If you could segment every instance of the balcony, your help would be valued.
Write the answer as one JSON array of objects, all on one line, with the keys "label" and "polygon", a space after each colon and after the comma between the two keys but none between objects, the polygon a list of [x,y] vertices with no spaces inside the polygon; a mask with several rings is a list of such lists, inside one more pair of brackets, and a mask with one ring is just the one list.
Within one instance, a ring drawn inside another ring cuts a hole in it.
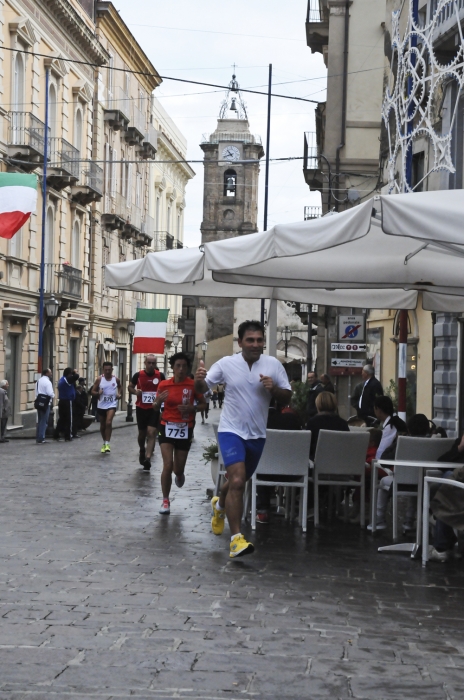
[{"label": "balcony", "polygon": [[462,45],[458,42],[459,31],[457,26],[460,22],[462,28],[464,21],[464,0],[457,0],[445,3],[439,13],[436,12],[438,5],[438,0],[432,0],[430,8],[430,19],[434,18],[433,35],[433,41],[434,53],[437,60],[442,66],[449,64],[454,60]]},{"label": "balcony", "polygon": [[323,185],[318,148],[316,141],[316,132],[305,132],[304,137],[304,147],[303,170],[305,180],[309,187],[314,190],[322,190]]},{"label": "balcony", "polygon": [[130,121],[131,115],[131,100],[121,87],[116,87],[112,93],[108,92],[106,103],[104,110],[104,118],[115,131],[121,130],[126,130]]},{"label": "balcony", "polygon": [[305,206],[304,209],[304,221],[309,220],[317,218],[320,218],[322,214],[322,207],[320,206]]},{"label": "balcony", "polygon": [[158,133],[156,129],[150,124],[149,124],[140,148],[139,150],[139,154],[142,158],[147,159],[154,159],[157,151],[158,145]]},{"label": "balcony", "polygon": [[45,124],[30,112],[10,111],[9,114],[10,121],[8,137],[8,157],[24,161],[23,170],[33,170],[40,164],[44,163],[45,145]]},{"label": "balcony", "polygon": [[157,251],[171,250],[176,248],[175,241],[174,237],[166,231],[155,231],[152,246],[156,252]]},{"label": "balcony", "polygon": [[76,308],[79,302],[82,298],[82,271],[67,264],[51,264],[45,263],[45,276],[44,289],[46,295],[53,294],[60,303],[61,309],[72,308]]},{"label": "balcony", "polygon": [[91,160],[86,160],[84,169],[81,172],[80,183],[72,187],[72,199],[76,202],[84,206],[92,202],[101,200],[103,192],[103,169]]},{"label": "balcony", "polygon": [[139,145],[144,141],[146,130],[146,117],[137,106],[133,99],[132,104],[131,117],[129,125],[126,128],[124,135],[125,140],[131,145]]},{"label": "balcony", "polygon": [[79,180],[80,168],[80,154],[78,150],[63,138],[53,136],[50,140],[49,153],[49,164],[47,174],[47,183],[55,189],[59,191],[68,186],[74,185]]},{"label": "balcony", "polygon": [[328,45],[329,23],[329,10],[327,6],[327,0],[308,0],[306,22],[305,26],[306,30],[307,44],[311,49],[312,53],[318,52],[324,54],[324,46]]},{"label": "balcony", "polygon": [[155,223],[154,219],[148,215],[145,215],[145,219],[141,220],[141,229],[137,236],[136,245],[143,246],[150,246],[153,240],[154,233]]}]

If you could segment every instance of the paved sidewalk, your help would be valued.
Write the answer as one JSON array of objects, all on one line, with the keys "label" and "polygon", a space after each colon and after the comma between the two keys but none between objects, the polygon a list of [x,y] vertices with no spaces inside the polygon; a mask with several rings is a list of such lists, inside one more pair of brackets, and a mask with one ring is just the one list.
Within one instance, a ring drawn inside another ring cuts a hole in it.
[{"label": "paved sidewalk", "polygon": [[[11,440],[21,440],[36,439],[36,427],[31,428],[9,429],[6,436]],[[113,430],[128,427],[132,427],[136,423],[135,411],[134,407],[133,416],[133,423],[126,423],[126,411],[118,411],[115,415],[113,421]],[[79,432],[82,437],[95,433],[99,433],[100,429],[100,425],[98,421],[93,421],[85,430]]]},{"label": "paved sidewalk", "polygon": [[[464,563],[433,564],[425,571],[407,556],[376,553],[378,544],[388,540],[386,534],[375,540],[357,526],[336,522],[303,536],[298,528],[277,517],[251,537],[258,548],[253,556],[229,561],[227,527],[223,537],[212,536],[206,487],[211,485],[210,469],[201,462],[202,446],[213,435],[212,424],[198,425],[183,490],[174,489],[171,516],[160,516],[159,447],[151,474],[142,473],[137,461],[136,426],[114,432],[111,455],[101,455],[98,434],[74,442],[38,445],[27,439],[0,445],[0,465],[2,481],[0,599],[0,700],[62,700],[180,698],[239,700],[245,698],[404,700],[461,700],[464,696],[464,661],[463,622]],[[220,413],[212,409],[210,421]]]}]

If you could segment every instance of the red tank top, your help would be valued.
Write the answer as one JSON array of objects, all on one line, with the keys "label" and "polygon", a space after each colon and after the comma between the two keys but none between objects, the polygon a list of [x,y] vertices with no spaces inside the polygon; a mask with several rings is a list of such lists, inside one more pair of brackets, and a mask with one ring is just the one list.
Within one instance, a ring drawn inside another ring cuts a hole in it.
[{"label": "red tank top", "polygon": [[136,389],[142,390],[142,396],[137,396],[136,406],[143,409],[151,409],[154,400],[155,400],[160,380],[160,373],[158,369],[155,369],[154,374],[148,375],[143,369],[139,373]]}]

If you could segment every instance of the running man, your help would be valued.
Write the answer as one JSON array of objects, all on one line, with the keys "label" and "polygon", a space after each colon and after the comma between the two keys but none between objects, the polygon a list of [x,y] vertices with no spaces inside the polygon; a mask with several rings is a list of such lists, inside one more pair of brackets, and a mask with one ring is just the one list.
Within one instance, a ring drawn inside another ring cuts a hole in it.
[{"label": "running man", "polygon": [[219,497],[214,497],[211,502],[213,515],[211,522],[213,534],[219,535],[223,532],[225,514],[228,520],[231,534],[230,551],[231,559],[254,552],[254,545],[247,541],[240,531],[243,509],[243,498],[246,481],[251,478],[257,467],[265,444],[267,416],[271,397],[285,406],[289,403],[292,393],[285,370],[276,358],[263,354],[264,342],[264,329],[259,321],[245,321],[238,327],[238,344],[243,352],[219,359],[207,372],[202,361],[196,373],[195,390],[200,393],[204,393],[217,384],[226,384],[226,398],[218,427],[218,440],[228,477],[227,481],[223,486]]},{"label": "running man", "polygon": [[164,375],[158,370],[156,358],[154,354],[147,354],[145,361],[145,369],[135,373],[129,383],[128,388],[129,392],[137,397],[136,402],[136,416],[138,428],[139,462],[143,467],[144,471],[149,472],[151,468],[151,458],[154,451],[159,419],[159,410],[154,410],[153,405],[160,381],[164,380]]},{"label": "running man", "polygon": [[110,361],[103,362],[103,374],[96,379],[91,391],[92,395],[98,397],[97,410],[100,422],[100,430],[103,440],[103,445],[100,452],[104,454],[110,453],[110,441],[112,433],[112,423],[117,407],[118,400],[121,398],[121,384],[119,379],[113,375],[113,365]]},{"label": "running man", "polygon": [[203,395],[195,391],[195,381],[189,377],[190,367],[190,360],[184,353],[178,352],[170,357],[169,361],[174,375],[171,379],[160,382],[158,392],[153,405],[154,410],[159,411],[164,402],[164,408],[159,427],[159,440],[163,463],[163,470],[161,476],[161,483],[163,498],[162,506],[159,512],[163,514],[170,514],[170,492],[172,484],[172,474],[174,473],[176,486],[181,489],[185,481],[184,471],[192,440],[194,421],[196,412],[204,410],[205,404]]}]

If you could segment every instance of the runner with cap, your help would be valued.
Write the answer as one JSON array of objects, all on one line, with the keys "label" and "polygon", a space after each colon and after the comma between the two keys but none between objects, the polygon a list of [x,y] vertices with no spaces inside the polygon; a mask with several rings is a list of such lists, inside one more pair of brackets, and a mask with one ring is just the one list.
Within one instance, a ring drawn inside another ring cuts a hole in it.
[{"label": "runner with cap", "polygon": [[147,354],[144,361],[145,369],[134,374],[128,386],[129,392],[137,397],[136,402],[136,416],[138,428],[139,461],[144,471],[149,472],[151,468],[151,459],[154,451],[159,419],[159,409],[155,410],[153,406],[160,381],[164,380],[164,375],[158,370],[156,356],[152,354]]},{"label": "runner with cap", "polygon": [[231,534],[230,558],[238,557],[254,552],[254,545],[246,540],[240,530],[243,510],[243,497],[246,481],[251,478],[257,467],[265,444],[268,409],[272,397],[285,406],[289,403],[292,393],[285,369],[276,358],[263,354],[264,342],[264,329],[260,321],[245,321],[238,327],[238,342],[241,352],[221,359],[207,371],[202,360],[195,376],[195,389],[203,394],[216,385],[224,383],[226,387],[225,401],[218,428],[218,440],[228,478],[222,488],[219,498],[214,496],[211,502],[213,516],[211,522],[213,534],[219,535],[223,533],[225,514],[228,520]]},{"label": "runner with cap", "polygon": [[112,423],[117,407],[118,401],[121,397],[121,384],[119,379],[113,375],[113,364],[109,361],[103,362],[103,374],[95,380],[94,384],[91,391],[92,395],[98,397],[97,412],[100,422],[100,430],[103,440],[103,444],[101,450],[102,454],[110,453],[110,443],[112,432]]}]

